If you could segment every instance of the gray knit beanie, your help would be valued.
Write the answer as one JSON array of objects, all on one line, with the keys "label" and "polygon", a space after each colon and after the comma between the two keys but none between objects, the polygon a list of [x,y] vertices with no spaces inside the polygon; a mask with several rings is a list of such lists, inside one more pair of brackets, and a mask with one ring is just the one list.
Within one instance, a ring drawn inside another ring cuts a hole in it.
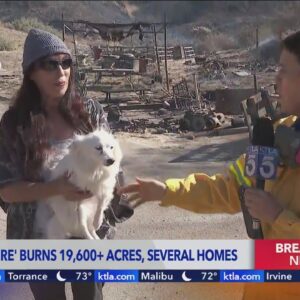
[{"label": "gray knit beanie", "polygon": [[70,50],[67,47],[62,40],[55,35],[45,31],[38,29],[31,29],[28,34],[25,41],[24,46],[23,59],[22,66],[23,70],[23,74],[26,72],[31,64],[40,58],[59,53],[69,54],[71,56]]}]

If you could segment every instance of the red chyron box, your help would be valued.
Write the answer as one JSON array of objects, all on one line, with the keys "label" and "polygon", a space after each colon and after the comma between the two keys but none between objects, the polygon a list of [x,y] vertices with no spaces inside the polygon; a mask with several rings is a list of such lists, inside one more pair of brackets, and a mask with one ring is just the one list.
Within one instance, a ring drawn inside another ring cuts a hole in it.
[{"label": "red chyron box", "polygon": [[274,269],[283,270],[300,269],[300,240],[255,240],[255,269],[270,270]]}]

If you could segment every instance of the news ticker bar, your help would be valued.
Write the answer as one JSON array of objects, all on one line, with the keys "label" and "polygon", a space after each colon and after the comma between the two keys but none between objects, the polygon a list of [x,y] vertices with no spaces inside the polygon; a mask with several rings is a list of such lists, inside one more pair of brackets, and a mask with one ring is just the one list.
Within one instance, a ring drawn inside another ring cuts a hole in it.
[{"label": "news ticker bar", "polygon": [[300,270],[300,240],[177,240],[50,240],[0,240],[0,269],[6,270],[114,270],[199,270]]},{"label": "news ticker bar", "polygon": [[0,283],[9,282],[82,282],[104,282],[127,283],[158,282],[222,282],[229,282],[233,283],[238,282],[254,282],[258,283],[269,282],[300,282],[300,271],[290,270],[27,270],[0,270]]}]

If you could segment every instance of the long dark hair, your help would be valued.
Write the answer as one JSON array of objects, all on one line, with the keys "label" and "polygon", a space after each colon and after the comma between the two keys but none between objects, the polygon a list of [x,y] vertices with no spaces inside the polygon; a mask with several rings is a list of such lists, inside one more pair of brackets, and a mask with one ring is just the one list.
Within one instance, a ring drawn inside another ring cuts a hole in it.
[{"label": "long dark hair", "polygon": [[[23,169],[24,176],[27,178],[33,178],[39,181],[39,171],[42,164],[49,154],[50,146],[48,139],[48,133],[46,129],[46,113],[43,107],[40,93],[38,88],[34,82],[30,79],[30,75],[34,67],[32,65],[24,75],[22,84],[13,101],[10,111],[12,112],[7,129],[11,134],[11,138],[16,138],[18,129],[21,128],[23,135],[24,156],[21,160],[24,162]],[[85,108],[83,99],[76,90],[74,69],[72,65],[71,68],[68,88],[59,105],[59,110],[64,118],[71,126],[76,131],[80,130],[86,132],[93,131],[93,126],[90,121],[89,115]]]}]

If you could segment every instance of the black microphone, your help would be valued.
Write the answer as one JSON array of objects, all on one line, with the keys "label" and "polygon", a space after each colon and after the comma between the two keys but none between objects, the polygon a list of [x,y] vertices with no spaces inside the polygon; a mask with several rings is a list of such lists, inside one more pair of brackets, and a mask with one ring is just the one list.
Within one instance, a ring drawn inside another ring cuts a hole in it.
[{"label": "black microphone", "polygon": [[[252,146],[248,147],[245,164],[245,175],[251,177],[255,177],[256,181],[256,188],[264,190],[265,184],[265,180],[276,179],[276,172],[279,159],[278,151],[274,147],[274,143],[275,137],[274,132],[273,125],[271,120],[267,118],[257,118],[253,129]],[[252,237],[255,239],[263,238],[260,221],[256,218],[252,218],[252,226],[253,232]]]}]

